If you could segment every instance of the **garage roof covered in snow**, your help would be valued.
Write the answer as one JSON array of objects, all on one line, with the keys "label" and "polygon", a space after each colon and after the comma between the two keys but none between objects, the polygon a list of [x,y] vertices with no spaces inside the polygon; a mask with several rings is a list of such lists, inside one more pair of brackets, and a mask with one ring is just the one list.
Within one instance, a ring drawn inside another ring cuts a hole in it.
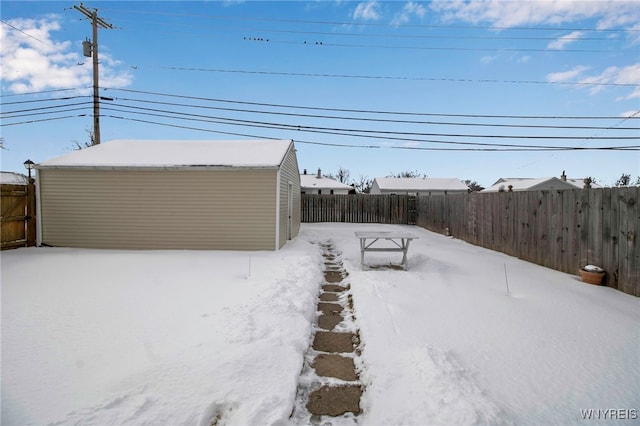
[{"label": "garage roof covered in snow", "polygon": [[38,168],[76,167],[142,167],[146,168],[163,167],[214,167],[275,168],[280,165],[293,141],[289,140],[126,140],[122,139],[107,142],[39,163]]}]

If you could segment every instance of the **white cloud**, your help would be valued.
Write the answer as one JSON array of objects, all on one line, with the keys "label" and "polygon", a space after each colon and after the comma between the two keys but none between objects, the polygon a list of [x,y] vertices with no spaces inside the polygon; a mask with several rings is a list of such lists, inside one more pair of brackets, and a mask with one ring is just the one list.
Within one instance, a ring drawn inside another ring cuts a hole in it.
[{"label": "white cloud", "polygon": [[602,84],[621,84],[634,85],[630,93],[623,96],[618,97],[616,101],[622,101],[640,98],[640,63],[636,63],[628,66],[622,67],[612,66],[608,67],[598,74],[588,75],[584,73],[591,68],[584,66],[577,66],[567,71],[547,74],[547,81],[552,82],[557,82],[578,83],[584,87],[588,87],[590,94],[594,95],[604,90],[608,87]]},{"label": "white cloud", "polygon": [[621,68],[619,72],[615,77],[615,83],[624,84],[632,84],[637,86],[632,91],[630,94],[617,98],[619,101],[635,99],[640,99],[640,62],[635,64]]},{"label": "white cloud", "polygon": [[631,42],[633,44],[640,44],[640,23],[639,23],[629,28],[628,27],[627,37]]},{"label": "white cloud", "polygon": [[585,34],[584,31],[574,31],[557,39],[551,42],[547,46],[547,48],[552,49],[561,50],[567,45],[574,42],[578,41]]},{"label": "white cloud", "polygon": [[484,64],[488,64],[494,61],[499,57],[497,56],[484,56],[479,60]]},{"label": "white cloud", "polygon": [[640,110],[632,110],[624,112],[620,115],[623,117],[628,118],[636,116],[640,116]]},{"label": "white cloud", "polygon": [[224,7],[230,7],[238,5],[245,3],[245,0],[223,0],[222,3]]},{"label": "white cloud", "polygon": [[[594,27],[600,30],[613,29],[625,30],[627,39],[633,44],[640,44],[640,8],[637,0],[528,0],[524,1],[492,0],[453,0],[430,2],[430,9],[439,14],[443,22],[465,22],[473,24],[493,26],[497,30],[505,28],[536,26],[580,25],[589,20],[588,27]],[[601,85],[605,83],[630,84],[618,80],[632,79],[634,84],[640,84],[640,70],[637,65],[622,67],[611,67],[598,75],[587,75],[586,71],[596,67],[581,65],[565,71],[546,74],[548,82],[582,83],[582,88],[588,88],[592,95],[612,87]],[[565,49],[567,45],[586,36],[582,31],[574,31],[549,43],[546,48],[558,50]],[[640,98],[640,88],[634,86],[628,94],[616,98],[620,101]],[[618,37],[613,34],[603,34],[602,37]]]},{"label": "white cloud", "polygon": [[378,11],[379,5],[377,1],[370,1],[368,2],[362,2],[357,5],[353,15],[353,19],[372,20],[378,20],[382,17]]},{"label": "white cloud", "polygon": [[640,63],[636,63],[625,67],[620,68],[615,77],[615,82],[623,84],[631,84],[640,85]]},{"label": "white cloud", "polygon": [[405,4],[400,12],[396,14],[391,22],[392,25],[399,25],[404,24],[410,21],[413,16],[415,16],[421,19],[425,16],[426,12],[425,7],[419,4],[412,1],[410,1]]},{"label": "white cloud", "polygon": [[517,60],[518,63],[526,64],[527,63],[532,59],[531,56],[527,55],[520,57]]},{"label": "white cloud", "polygon": [[[75,45],[70,41],[59,42],[51,39],[51,33],[61,29],[56,16],[38,20],[30,19],[13,19],[0,26],[0,37],[2,41],[0,52],[0,75],[3,91],[19,93],[65,88],[84,88],[93,84],[91,60],[80,55],[81,47],[79,42]],[[132,79],[131,75],[117,70],[118,62],[113,60],[107,53],[100,53],[101,75],[100,84],[112,87],[122,87],[130,84]]]},{"label": "white cloud", "polygon": [[601,0],[596,1],[574,0],[552,1],[515,1],[493,0],[474,0],[468,1],[457,0],[453,1],[434,1],[429,5],[433,10],[441,13],[444,21],[462,21],[474,23],[487,23],[495,26],[506,27],[511,27],[536,24],[563,24],[583,19],[593,18],[598,19],[597,28],[602,29],[629,26],[637,23],[640,19],[640,11],[637,1]]},{"label": "white cloud", "polygon": [[570,82],[574,80],[581,74],[590,68],[585,66],[580,65],[573,68],[571,70],[547,74],[547,81],[552,82]]}]

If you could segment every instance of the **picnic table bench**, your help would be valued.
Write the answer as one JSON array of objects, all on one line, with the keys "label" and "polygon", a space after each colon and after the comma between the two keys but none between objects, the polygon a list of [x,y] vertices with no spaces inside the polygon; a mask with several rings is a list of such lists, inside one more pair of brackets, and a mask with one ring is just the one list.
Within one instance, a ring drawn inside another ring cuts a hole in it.
[{"label": "picnic table bench", "polygon": [[[363,232],[355,232],[356,237],[360,239],[361,261],[361,266],[364,266],[364,256],[365,252],[403,252],[402,262],[401,264],[406,271],[407,269],[407,254],[410,242],[418,237],[413,234],[406,232],[382,231],[365,231]],[[392,246],[373,245],[382,240],[391,242]]]}]

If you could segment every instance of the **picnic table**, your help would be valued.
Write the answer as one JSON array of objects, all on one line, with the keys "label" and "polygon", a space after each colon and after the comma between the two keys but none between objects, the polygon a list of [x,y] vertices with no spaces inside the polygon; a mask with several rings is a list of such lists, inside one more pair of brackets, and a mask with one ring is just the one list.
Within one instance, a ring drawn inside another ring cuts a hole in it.
[{"label": "picnic table", "polygon": [[[361,266],[364,266],[364,256],[365,252],[403,252],[402,262],[401,264],[406,271],[407,269],[407,254],[410,242],[418,237],[413,234],[406,232],[382,231],[365,231],[363,232],[355,232],[355,236],[360,239],[361,261]],[[377,243],[381,241],[387,241],[393,244],[383,246]]]}]

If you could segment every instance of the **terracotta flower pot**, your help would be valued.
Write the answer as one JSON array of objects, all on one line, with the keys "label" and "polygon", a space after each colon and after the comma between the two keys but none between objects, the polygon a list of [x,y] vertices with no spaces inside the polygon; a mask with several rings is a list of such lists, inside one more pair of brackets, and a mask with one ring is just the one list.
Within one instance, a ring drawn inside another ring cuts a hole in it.
[{"label": "terracotta flower pot", "polygon": [[589,284],[601,285],[605,275],[605,271],[595,272],[587,271],[583,269],[579,269],[579,273],[582,281]]}]

